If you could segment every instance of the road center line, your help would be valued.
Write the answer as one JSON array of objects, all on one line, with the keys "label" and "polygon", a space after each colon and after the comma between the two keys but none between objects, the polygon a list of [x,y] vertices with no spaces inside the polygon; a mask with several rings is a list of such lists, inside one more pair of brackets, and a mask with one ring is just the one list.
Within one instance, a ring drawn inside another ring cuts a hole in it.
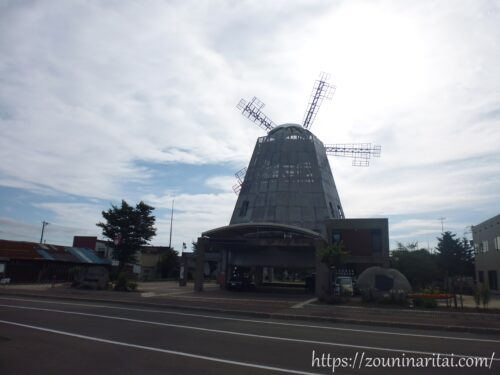
[{"label": "road center line", "polygon": [[256,364],[206,356],[183,352],[147,346],[134,344],[118,341],[105,339],[63,331],[25,324],[10,321],[0,320],[0,323],[2,323],[52,333],[67,336],[88,340],[110,344],[157,352],[198,359],[221,363],[240,366],[274,371],[294,374],[307,375],[319,375],[316,373],[307,372],[288,369]]},{"label": "road center line", "polygon": [[[198,331],[239,336],[261,339],[311,344],[331,346],[370,350],[376,351],[406,353],[431,356],[437,354],[444,356],[451,356],[468,358],[471,357],[479,357],[470,355],[449,353],[437,353],[422,351],[398,349],[399,348],[388,348],[349,344],[303,339],[298,339],[283,337],[262,335],[247,333],[232,331],[214,329],[176,324],[159,322],[128,318],[104,315],[60,310],[22,306],[0,304],[0,307],[51,312],[72,315],[87,316],[138,323],[155,325],[175,328],[195,330]],[[500,361],[500,358],[496,359],[493,361]]]},{"label": "road center line", "polygon": [[401,336],[449,340],[483,342],[500,343],[500,340],[461,337],[406,333],[371,330],[325,326],[271,321],[216,316],[212,315],[188,313],[184,313],[172,311],[143,309],[137,308],[129,308],[95,304],[72,303],[52,301],[44,301],[29,299],[17,299],[0,297],[0,300],[17,301],[41,303],[61,305],[78,306],[103,308],[130,311],[156,313],[181,316],[185,316],[232,321],[251,323],[275,325],[280,326],[286,326],[302,328],[328,330],[349,332]]}]

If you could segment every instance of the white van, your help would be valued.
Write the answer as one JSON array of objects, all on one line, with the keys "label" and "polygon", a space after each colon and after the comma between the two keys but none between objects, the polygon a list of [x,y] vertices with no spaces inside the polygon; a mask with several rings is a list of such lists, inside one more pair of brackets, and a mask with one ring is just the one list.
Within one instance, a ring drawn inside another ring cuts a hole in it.
[{"label": "white van", "polygon": [[336,278],[335,285],[335,293],[338,295],[349,296],[353,296],[354,294],[354,290],[353,281],[352,277],[345,276],[341,276]]}]

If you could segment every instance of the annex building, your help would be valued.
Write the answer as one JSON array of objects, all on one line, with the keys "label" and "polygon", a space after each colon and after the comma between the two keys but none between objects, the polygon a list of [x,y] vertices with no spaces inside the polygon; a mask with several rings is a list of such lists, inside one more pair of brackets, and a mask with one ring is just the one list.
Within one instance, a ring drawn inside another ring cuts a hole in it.
[{"label": "annex building", "polygon": [[500,215],[498,215],[472,227],[472,232],[475,251],[475,267],[476,279],[478,283],[485,283],[491,291],[499,291],[500,261]]}]

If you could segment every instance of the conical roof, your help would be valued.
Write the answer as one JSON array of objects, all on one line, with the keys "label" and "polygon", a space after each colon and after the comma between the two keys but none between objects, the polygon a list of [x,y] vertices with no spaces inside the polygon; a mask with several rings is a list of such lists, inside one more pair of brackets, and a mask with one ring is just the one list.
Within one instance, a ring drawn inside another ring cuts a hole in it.
[{"label": "conical roof", "polygon": [[344,218],[341,202],[338,194],[323,143],[308,130],[297,124],[285,124],[276,127],[265,136],[258,138],[252,157],[246,172],[230,224],[247,223],[276,223],[292,225],[320,232],[324,232],[324,220],[334,218]]}]

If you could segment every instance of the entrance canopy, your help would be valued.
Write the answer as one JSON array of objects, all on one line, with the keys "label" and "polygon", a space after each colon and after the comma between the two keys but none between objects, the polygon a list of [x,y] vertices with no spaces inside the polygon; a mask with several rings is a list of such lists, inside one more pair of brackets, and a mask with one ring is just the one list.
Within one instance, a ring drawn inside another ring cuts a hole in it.
[{"label": "entrance canopy", "polygon": [[237,224],[229,225],[213,229],[202,233],[202,237],[207,237],[212,239],[219,238],[261,238],[302,239],[317,240],[322,239],[321,235],[314,231],[295,226],[275,223],[244,223],[242,224]]},{"label": "entrance canopy", "polygon": [[318,245],[325,243],[321,235],[314,231],[290,225],[271,223],[245,223],[230,225],[214,229],[203,233],[202,237],[206,245],[206,252],[221,252],[224,268],[233,265],[249,267],[255,266],[288,267],[298,268],[315,266],[315,252]]}]

